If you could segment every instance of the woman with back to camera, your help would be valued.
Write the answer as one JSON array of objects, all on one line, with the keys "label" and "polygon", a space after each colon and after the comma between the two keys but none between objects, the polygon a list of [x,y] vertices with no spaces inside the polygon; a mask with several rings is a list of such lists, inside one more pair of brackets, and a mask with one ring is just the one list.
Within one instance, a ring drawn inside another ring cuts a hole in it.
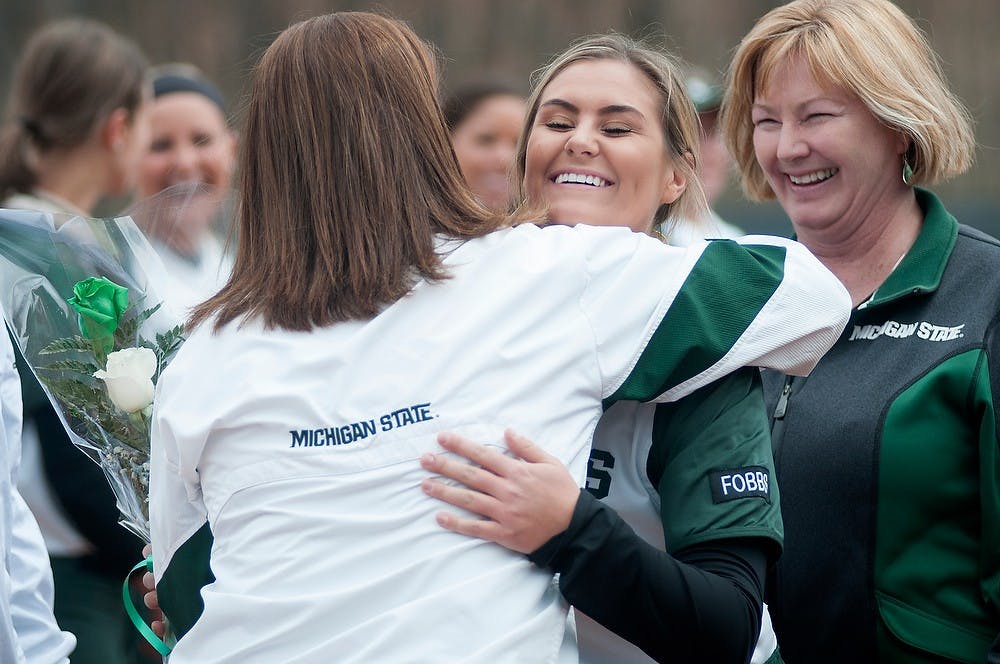
[{"label": "woman with back to camera", "polygon": [[[794,241],[722,242],[679,250],[622,229],[509,226],[511,219],[484,211],[463,183],[436,97],[436,69],[430,51],[403,23],[368,13],[337,13],[294,24],[276,39],[255,69],[241,142],[237,253],[231,280],[193,313],[189,338],[160,379],[154,407],[150,507],[159,603],[179,635],[171,662],[234,661],[576,661],[576,651],[552,575],[502,547],[449,533],[434,523],[435,501],[422,494],[420,456],[437,448],[437,433],[446,428],[502,445],[502,422],[539,438],[583,481],[588,440],[605,400],[678,398],[743,365],[760,364],[805,373],[839,333],[847,305],[843,288]],[[676,200],[686,184],[682,172],[665,166],[657,197],[665,204]],[[727,276],[719,266],[740,265],[740,278]]]},{"label": "woman with back to camera", "polygon": [[507,211],[512,201],[511,169],[525,109],[524,99],[511,88],[495,82],[485,81],[479,83],[460,86],[443,103],[444,116],[450,132],[455,153],[464,176],[470,188],[480,201],[490,209],[500,212]]},{"label": "woman with back to camera", "polygon": [[[137,163],[148,142],[146,59],[135,44],[106,26],[91,20],[62,20],[44,26],[30,38],[14,72],[7,123],[0,138],[0,193],[3,207],[37,210],[56,214],[90,216],[102,198],[130,193]],[[100,468],[76,449],[27,365],[18,363],[24,397],[24,430],[21,490],[40,525],[52,563],[55,586],[55,615],[62,626],[78,636],[73,662],[101,664],[138,661],[137,638],[121,608],[121,577],[130,568],[140,540],[119,525],[115,498]]]},{"label": "woman with back to camera", "polygon": [[770,11],[745,36],[731,63],[723,124],[747,194],[756,199],[777,199],[790,218],[797,238],[839,277],[850,293],[854,307],[847,330],[806,380],[766,371],[764,378],[782,494],[787,541],[768,597],[783,656],[790,662],[881,661],[889,662],[984,661],[1000,629],[1000,456],[996,421],[1000,352],[996,329],[1000,307],[1000,247],[995,239],[958,223],[934,194],[922,187],[966,171],[974,154],[970,117],[950,90],[925,36],[903,12],[886,0],[800,0]]},{"label": "woman with back to camera", "polygon": [[[513,438],[511,448],[537,463],[523,464],[461,438],[445,437],[446,449],[469,457],[491,472],[480,472],[442,456],[428,457],[425,467],[487,493],[479,497],[429,480],[424,487],[430,494],[488,517],[488,521],[444,518],[445,527],[490,539],[527,554],[538,564],[560,574],[560,591],[575,606],[582,662],[721,661],[763,661],[777,654],[769,623],[761,630],[761,603],[766,567],[777,558],[782,538],[777,491],[764,490],[774,479],[768,424],[757,370],[743,369],[671,404],[616,403],[606,410],[594,432],[585,492],[559,462],[520,437]],[[679,64],[669,55],[618,34],[582,39],[557,56],[538,75],[514,166],[522,197],[547,204],[550,224],[624,225],[647,235],[662,226],[672,235],[678,223],[701,216],[706,208],[696,175],[699,129],[695,106],[687,94]],[[711,474],[720,468],[751,469],[755,489],[715,503],[712,488],[727,492],[732,479]],[[666,205],[655,196],[664,171],[683,170],[688,186],[679,198]]]},{"label": "woman with back to camera", "polygon": [[218,88],[191,65],[177,63],[157,67],[153,75],[153,99],[150,109],[151,141],[139,164],[138,187],[139,203],[131,213],[149,237],[164,263],[169,280],[165,294],[181,309],[186,311],[215,293],[227,279],[231,262],[213,228],[213,224],[229,225],[229,205],[235,161],[236,138],[228,123],[224,98]]}]

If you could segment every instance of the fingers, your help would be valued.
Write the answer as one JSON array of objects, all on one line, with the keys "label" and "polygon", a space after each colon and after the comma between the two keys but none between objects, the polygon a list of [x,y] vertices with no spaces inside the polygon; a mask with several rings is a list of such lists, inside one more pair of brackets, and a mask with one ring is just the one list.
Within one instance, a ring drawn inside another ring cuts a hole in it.
[{"label": "fingers", "polygon": [[494,518],[500,504],[496,499],[487,494],[462,487],[452,486],[434,479],[426,479],[420,485],[425,494],[454,506],[488,518]]},{"label": "fingers", "polygon": [[507,429],[504,433],[504,438],[509,450],[516,456],[526,461],[535,463],[555,461],[555,457],[549,454],[542,448],[536,445],[529,439],[511,429]]},{"label": "fingers", "polygon": [[424,454],[419,461],[424,469],[459,482],[471,488],[494,495],[499,490],[498,481],[498,476],[491,472],[465,462],[439,454]]},{"label": "fingers", "polygon": [[445,449],[461,456],[498,475],[505,475],[513,460],[494,448],[490,448],[458,434],[451,432],[443,432],[438,435],[438,443]]},{"label": "fingers", "polygon": [[448,530],[457,533],[499,543],[503,537],[503,530],[500,525],[493,521],[487,520],[462,518],[442,511],[436,515],[436,520],[439,525]]},{"label": "fingers", "polygon": [[[466,458],[498,475],[507,475],[516,464],[515,460],[492,448],[480,444],[453,432],[441,432],[438,437],[439,444],[446,449]],[[516,457],[533,463],[554,461],[554,457],[526,437],[508,428],[503,434],[508,448]]]},{"label": "fingers", "polygon": [[436,515],[438,524],[449,531],[494,542],[521,553],[533,551],[569,526],[579,495],[579,489],[573,477],[561,462],[528,439],[509,429],[504,435],[508,448],[520,458],[515,459],[452,433],[439,434],[439,441],[444,448],[490,468],[480,468],[450,456],[428,454],[421,458],[422,467],[466,486],[454,486],[436,479],[426,479],[421,484],[422,490],[429,496],[482,517],[478,519],[443,512]]},{"label": "fingers", "polygon": [[[143,596],[143,602],[147,608],[156,613],[156,617],[162,618],[162,614],[158,601],[158,595],[155,589],[155,584],[154,575],[150,572],[145,572],[141,579],[143,587],[148,591]],[[161,639],[165,638],[166,629],[165,624],[162,619],[158,619],[152,621],[150,626],[154,633]],[[145,557],[151,556],[152,552],[151,544],[146,544],[142,550],[142,555]]]}]

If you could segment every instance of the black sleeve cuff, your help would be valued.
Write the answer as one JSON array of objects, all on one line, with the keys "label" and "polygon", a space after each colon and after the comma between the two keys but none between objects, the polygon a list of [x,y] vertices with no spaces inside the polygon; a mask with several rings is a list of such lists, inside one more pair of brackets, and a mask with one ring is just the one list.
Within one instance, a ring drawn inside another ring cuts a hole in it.
[{"label": "black sleeve cuff", "polygon": [[608,509],[584,489],[580,489],[580,494],[573,513],[570,524],[566,530],[552,538],[540,547],[528,555],[529,560],[538,566],[550,569],[554,572],[562,572],[561,566],[566,564],[567,553],[566,549],[573,546],[587,531],[592,526],[593,522],[601,520],[603,510]]},{"label": "black sleeve cuff", "polygon": [[642,540],[615,511],[582,490],[568,529],[527,556],[534,563],[560,574],[560,591],[572,605],[608,629],[637,646],[656,661],[746,661],[753,649],[760,627],[763,577],[774,552],[773,542],[765,538],[748,537],[717,540],[687,547],[673,556]]}]

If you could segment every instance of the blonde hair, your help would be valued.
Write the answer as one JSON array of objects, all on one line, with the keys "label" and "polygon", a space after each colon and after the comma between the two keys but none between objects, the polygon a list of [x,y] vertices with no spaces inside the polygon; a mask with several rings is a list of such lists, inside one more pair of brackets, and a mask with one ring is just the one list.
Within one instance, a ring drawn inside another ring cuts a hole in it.
[{"label": "blonde hair", "polygon": [[744,192],[753,200],[773,199],[774,194],[755,158],[751,112],[756,94],[770,82],[777,67],[792,57],[803,57],[817,81],[839,86],[855,94],[875,117],[910,140],[906,158],[913,171],[912,184],[932,184],[966,171],[973,161],[975,146],[971,117],[948,87],[937,58],[923,33],[900,9],[887,0],[796,0],[764,15],[741,42],[729,68],[721,120],[725,140],[738,165]]},{"label": "blonde hair", "polygon": [[667,152],[675,167],[687,179],[687,187],[674,203],[661,205],[655,214],[652,223],[654,227],[665,222],[669,218],[698,218],[708,207],[696,172],[699,150],[700,126],[697,114],[684,84],[683,70],[678,60],[670,55],[619,33],[581,38],[532,75],[532,91],[527,102],[528,110],[516,151],[514,166],[514,183],[516,200],[521,202],[520,219],[537,219],[540,208],[544,208],[543,202],[529,200],[524,183],[527,144],[539,107],[542,94],[549,83],[570,65],[587,60],[616,60],[634,66],[649,78],[659,93],[661,102],[660,123],[664,134]]}]

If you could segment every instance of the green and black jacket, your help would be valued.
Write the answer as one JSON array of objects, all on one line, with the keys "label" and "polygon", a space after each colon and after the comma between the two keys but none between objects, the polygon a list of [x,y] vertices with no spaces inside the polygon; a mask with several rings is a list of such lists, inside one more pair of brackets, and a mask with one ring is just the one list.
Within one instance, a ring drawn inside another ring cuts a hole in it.
[{"label": "green and black jacket", "polygon": [[1000,628],[1000,471],[996,399],[1000,391],[1000,343],[997,332],[1000,309],[1000,241],[957,223],[934,195],[918,189],[917,198],[926,218],[921,233],[903,261],[867,303],[855,309],[842,337],[807,378],[791,378],[765,371],[765,394],[772,417],[772,431],[785,527],[785,546],[768,599],[782,654],[787,662],[984,662]]}]

